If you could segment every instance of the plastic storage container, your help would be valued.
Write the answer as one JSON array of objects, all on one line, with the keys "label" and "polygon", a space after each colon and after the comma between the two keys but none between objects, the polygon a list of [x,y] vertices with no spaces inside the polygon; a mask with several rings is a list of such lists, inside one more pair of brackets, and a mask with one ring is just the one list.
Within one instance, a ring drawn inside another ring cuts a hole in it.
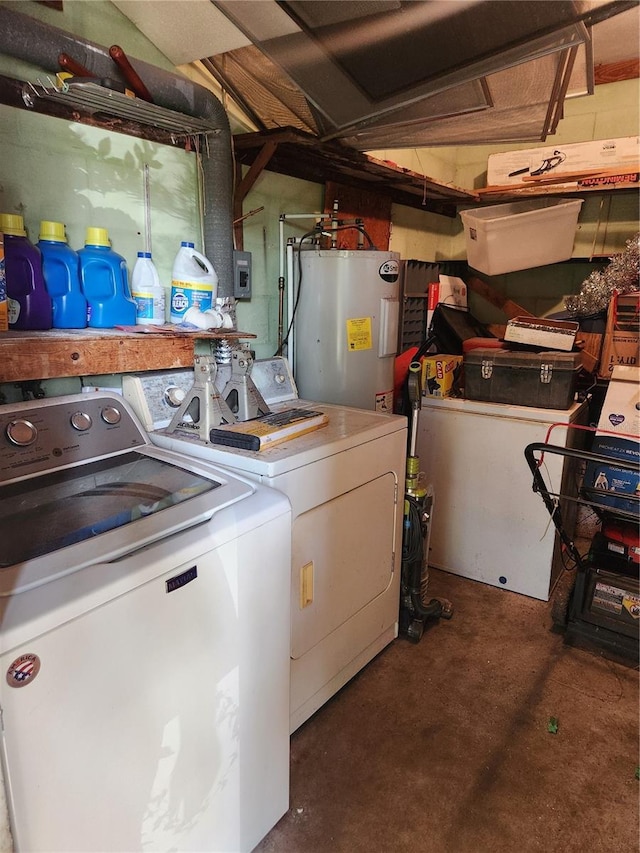
[{"label": "plastic storage container", "polygon": [[5,272],[9,328],[16,330],[49,330],[52,325],[52,302],[46,288],[42,268],[42,258],[39,250],[27,237],[22,216],[10,214],[0,214],[0,230],[4,235]]},{"label": "plastic storage container", "polygon": [[572,254],[578,217],[583,199],[549,198],[495,205],[459,212],[464,228],[469,266],[490,276],[555,263],[569,259]]},{"label": "plastic storage container", "polygon": [[81,289],[78,254],[68,245],[63,222],[41,221],[38,246],[42,256],[42,265],[45,283],[52,302],[52,324],[54,328],[84,328],[87,324],[87,301]]},{"label": "plastic storage container", "polygon": [[499,350],[488,348],[478,348],[470,351],[464,355],[464,391],[466,399],[540,408],[569,409],[574,401],[577,378],[580,368],[580,353],[567,353],[555,351],[533,352]]},{"label": "plastic storage container", "polygon": [[132,297],[136,303],[137,309],[136,323],[140,325],[161,325],[165,323],[165,289],[160,283],[159,276],[150,252],[138,252],[137,260],[132,273],[131,282]]},{"label": "plastic storage container", "polygon": [[88,326],[96,328],[111,328],[117,325],[136,325],[137,306],[130,294],[126,262],[124,258],[111,249],[107,228],[88,227],[84,248],[79,250],[81,285],[88,304]]},{"label": "plastic storage container", "polygon": [[174,261],[172,272],[172,280],[170,317],[171,323],[182,323],[188,309],[194,307],[203,312],[211,308],[213,300],[217,298],[218,277],[212,264],[207,258],[196,250],[192,242],[183,241]]}]

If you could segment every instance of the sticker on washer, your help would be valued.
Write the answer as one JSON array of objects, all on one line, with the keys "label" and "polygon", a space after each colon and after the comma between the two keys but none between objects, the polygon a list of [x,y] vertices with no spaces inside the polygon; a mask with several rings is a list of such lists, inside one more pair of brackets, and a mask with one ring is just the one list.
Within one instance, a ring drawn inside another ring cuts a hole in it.
[{"label": "sticker on washer", "polygon": [[393,390],[387,390],[389,391],[375,393],[375,411],[390,414],[393,412]]},{"label": "sticker on washer", "polygon": [[347,319],[346,323],[347,327],[347,343],[349,351],[372,349],[371,317],[365,317],[363,318],[355,318]]},{"label": "sticker on washer", "polygon": [[40,669],[40,659],[36,654],[27,653],[14,660],[9,667],[6,676],[6,680],[9,686],[18,688],[26,686],[32,682],[38,674]]}]

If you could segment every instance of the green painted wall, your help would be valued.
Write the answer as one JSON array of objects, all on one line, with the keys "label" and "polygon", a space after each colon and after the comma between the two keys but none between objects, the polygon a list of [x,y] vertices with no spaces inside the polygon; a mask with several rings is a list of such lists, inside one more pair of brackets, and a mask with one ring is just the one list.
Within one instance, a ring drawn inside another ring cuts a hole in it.
[{"label": "green painted wall", "polygon": [[[164,284],[169,288],[173,258],[183,238],[202,246],[196,158],[193,154],[93,128],[0,106],[0,210],[23,214],[31,240],[37,240],[40,219],[64,220],[72,246],[82,246],[87,225],[107,227],[115,248],[132,267],[138,250],[144,248],[143,167],[149,164],[151,199],[151,229],[153,256]],[[253,298],[238,304],[238,326],[257,335],[254,345],[258,357],[268,357],[276,351],[278,335],[279,218],[283,214],[312,214],[323,210],[323,186],[264,171],[245,200],[244,213],[263,208],[244,221],[244,248],[253,254]],[[117,42],[131,55],[172,71],[172,64],[107,0],[65,0],[63,14],[27,0],[5,4],[106,46]],[[557,138],[561,142],[638,133],[638,80],[618,84],[598,87],[594,97],[569,101]],[[392,209],[391,248],[406,258],[437,260],[465,258],[460,218],[449,219],[395,204]],[[582,209],[576,251],[580,256],[618,251],[637,228],[639,202],[634,195],[614,198],[592,195]],[[463,147],[374,152],[378,156],[460,186],[484,185],[488,153],[503,149],[496,146]],[[538,313],[558,305],[564,293],[576,292],[591,267],[564,265],[512,275],[495,284],[508,288],[510,296]],[[0,73],[34,81],[42,77],[42,71],[0,56]],[[286,220],[284,238],[305,234],[313,219]],[[67,380],[49,384],[57,394],[77,390],[80,382]],[[86,377],[87,383],[118,383],[118,377]],[[182,70],[200,84],[203,77],[195,66]],[[236,113],[231,116],[233,131],[242,129]],[[472,304],[480,316],[488,308]]]}]

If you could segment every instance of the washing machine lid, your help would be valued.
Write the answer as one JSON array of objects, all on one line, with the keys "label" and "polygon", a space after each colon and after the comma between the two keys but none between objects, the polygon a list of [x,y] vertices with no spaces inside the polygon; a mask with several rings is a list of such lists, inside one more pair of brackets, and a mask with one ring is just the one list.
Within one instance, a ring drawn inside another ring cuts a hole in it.
[{"label": "washing machine lid", "polygon": [[0,599],[28,590],[90,566],[119,559],[181,531],[197,527],[212,520],[218,512],[255,494],[255,486],[243,479],[194,460],[147,445],[132,451],[0,486]]},{"label": "washing machine lid", "polygon": [[3,543],[0,568],[5,568],[93,538],[105,532],[129,525],[140,519],[159,513],[201,494],[220,488],[223,483],[136,451],[128,453],[9,484],[0,491],[0,539]]}]

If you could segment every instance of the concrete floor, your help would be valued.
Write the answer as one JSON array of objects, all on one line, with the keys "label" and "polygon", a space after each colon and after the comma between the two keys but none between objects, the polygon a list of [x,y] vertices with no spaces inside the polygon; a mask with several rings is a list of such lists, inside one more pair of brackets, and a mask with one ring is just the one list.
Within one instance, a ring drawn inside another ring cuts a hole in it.
[{"label": "concrete floor", "polygon": [[[596,652],[564,645],[562,636],[552,632],[549,604],[435,570],[431,572],[430,595],[448,597],[456,608],[452,621],[434,624],[417,645],[398,638],[291,737],[291,809],[255,850],[261,853],[486,853],[573,852],[628,853],[638,850],[638,671]],[[547,731],[550,716],[560,721],[556,735]]]}]

